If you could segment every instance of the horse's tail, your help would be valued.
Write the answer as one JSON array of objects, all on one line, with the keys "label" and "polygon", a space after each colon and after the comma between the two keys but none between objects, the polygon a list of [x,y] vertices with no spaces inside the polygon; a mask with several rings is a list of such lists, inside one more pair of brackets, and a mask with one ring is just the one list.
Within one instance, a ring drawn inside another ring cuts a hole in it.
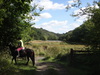
[{"label": "horse's tail", "polygon": [[34,67],[35,64],[35,54],[33,50],[32,52],[31,59]]}]

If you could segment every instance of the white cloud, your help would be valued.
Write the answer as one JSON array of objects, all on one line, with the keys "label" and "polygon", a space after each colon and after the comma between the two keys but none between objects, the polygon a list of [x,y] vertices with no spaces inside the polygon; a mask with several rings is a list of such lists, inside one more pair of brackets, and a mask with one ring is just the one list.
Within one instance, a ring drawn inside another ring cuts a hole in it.
[{"label": "white cloud", "polygon": [[79,1],[77,0],[71,0],[67,2],[70,4],[72,4]]},{"label": "white cloud", "polygon": [[[78,27],[83,24],[84,21],[88,20],[88,18],[92,18],[91,17],[87,15],[91,15],[91,13],[86,13],[85,15],[81,15],[83,14],[81,10],[79,9],[77,10],[76,11],[75,9],[74,14],[80,14],[78,16],[79,17],[75,19],[77,20],[69,25],[71,26],[68,26],[68,29],[71,30],[76,29],[74,28]],[[86,7],[82,7],[84,8],[80,8],[84,10],[85,8],[86,10]],[[98,7],[96,4],[95,7],[95,8],[99,8]],[[90,7],[94,7],[94,6],[90,6]],[[80,13],[80,12],[81,12],[82,13]]]},{"label": "white cloud", "polygon": [[[87,14],[85,15],[81,15],[82,11],[79,9],[74,11],[74,15],[79,14],[77,17],[79,17],[75,20],[78,21],[76,22],[83,23],[84,20],[85,22],[88,18],[87,19],[88,15]],[[83,9],[84,9],[84,8],[83,7]]]},{"label": "white cloud", "polygon": [[37,22],[42,19],[45,19],[52,18],[51,14],[46,12],[45,13],[41,13],[40,16],[32,16],[32,21],[30,22]]},{"label": "white cloud", "polygon": [[74,8],[76,7],[72,7],[74,6],[72,5],[76,3],[77,5],[78,0],[70,0],[66,2],[69,3],[65,6],[67,7],[70,8]]},{"label": "white cloud", "polygon": [[42,18],[51,18],[52,17],[51,14],[47,13],[41,13],[40,16]]},{"label": "white cloud", "polygon": [[88,18],[88,15],[84,15],[82,16],[76,20],[77,22],[82,23],[84,23],[82,22],[88,20],[87,16]]},{"label": "white cloud", "polygon": [[77,22],[73,22],[75,23],[70,24],[70,27],[72,27],[72,29],[80,26],[81,25]]},{"label": "white cloud", "polygon": [[35,17],[34,20],[33,18],[31,22],[37,22],[42,18],[38,17]]},{"label": "white cloud", "polygon": [[[92,15],[92,13],[90,12],[84,14],[84,13],[85,12],[81,11],[87,9],[88,12],[90,10],[88,8],[92,7],[93,9],[94,7],[95,6],[89,6],[89,7],[85,7],[81,8],[82,10],[80,10],[80,9],[74,11],[74,15],[77,15],[78,14],[77,18],[78,17],[78,19],[76,19],[76,21],[82,23],[90,18],[92,17],[88,15]],[[99,8],[96,4],[95,7],[96,8]]]},{"label": "white cloud", "polygon": [[72,0],[67,2],[70,4],[74,3],[74,1]]},{"label": "white cloud", "polygon": [[[34,27],[36,27],[36,28],[42,28],[52,32],[51,31],[56,33],[64,33],[67,32],[76,28],[76,27],[79,27],[83,23],[83,21],[87,20],[88,13],[87,15],[81,16],[78,19],[76,19],[76,21],[73,22],[73,19],[70,20],[70,18],[68,20],[69,20],[69,22],[71,22],[71,23],[68,23],[68,21],[66,20],[65,21],[57,21],[57,20],[52,20],[52,21],[46,22],[46,21],[48,21],[48,20],[45,20],[45,23],[44,20],[42,22],[44,22],[44,23],[40,24],[41,22],[40,23],[38,23],[38,25],[34,25]],[[53,0],[52,1],[51,0],[33,0],[32,4],[31,5],[33,5],[35,1],[35,3],[39,4],[38,7],[44,7],[45,10],[45,13],[41,13],[39,17],[35,17],[35,22],[36,22],[42,19],[48,19],[50,20],[53,19],[53,17],[55,17],[55,16],[53,16],[50,13],[52,13],[52,12],[48,13],[49,11],[48,10],[51,10],[51,9],[65,9],[65,5],[64,4],[54,3]],[[77,2],[78,0],[71,0],[69,1],[69,0],[67,2],[66,4],[69,3],[69,7],[73,7],[71,5],[76,2],[75,1]],[[73,10],[74,11],[74,14],[77,14],[82,11],[81,10],[77,10],[75,9],[75,11]],[[63,13],[60,14],[63,16]],[[81,9],[85,9],[85,7]],[[67,19],[65,16],[63,18],[66,18]],[[62,18],[60,18],[61,20]],[[51,18],[51,19],[48,18]],[[96,7],[97,8],[97,6]],[[60,16],[58,15],[58,16]],[[91,7],[92,7],[92,6]],[[47,11],[47,12],[46,11]],[[59,11],[60,12],[60,11]],[[34,17],[33,18],[34,18]],[[55,19],[55,18],[54,19]]]},{"label": "white cloud", "polygon": [[67,21],[60,21],[54,20],[52,21],[51,21],[47,23],[43,23],[40,25],[33,25],[37,28],[42,28],[56,33],[63,33],[67,31],[68,26],[67,25]]},{"label": "white cloud", "polygon": [[54,3],[52,1],[48,0],[32,0],[34,1],[30,4],[33,5],[35,4],[33,3],[38,4],[38,7],[44,7],[44,10],[57,9],[65,9],[66,6],[64,4]]},{"label": "white cloud", "polygon": [[42,28],[47,30],[50,31],[57,33],[64,33],[69,31],[75,29],[75,28],[80,26],[80,22],[79,24],[76,20],[74,23],[68,24],[68,21],[67,20],[63,21],[52,20],[52,21],[44,23],[43,23],[40,25],[34,25],[34,27],[38,28]]}]

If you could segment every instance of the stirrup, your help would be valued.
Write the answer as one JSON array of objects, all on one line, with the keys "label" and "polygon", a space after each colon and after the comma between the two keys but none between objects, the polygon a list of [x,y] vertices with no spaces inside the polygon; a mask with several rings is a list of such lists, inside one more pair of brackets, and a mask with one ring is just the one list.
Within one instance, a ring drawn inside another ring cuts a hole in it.
[{"label": "stirrup", "polygon": [[20,55],[17,55],[17,57],[20,57]]}]

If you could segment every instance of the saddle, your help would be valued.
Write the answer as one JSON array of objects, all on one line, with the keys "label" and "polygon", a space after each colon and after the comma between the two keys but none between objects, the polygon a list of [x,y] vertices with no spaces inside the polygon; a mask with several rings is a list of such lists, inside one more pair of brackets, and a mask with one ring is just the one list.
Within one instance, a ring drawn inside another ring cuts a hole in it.
[{"label": "saddle", "polygon": [[19,51],[19,55],[21,56],[18,57],[23,57],[27,54],[26,53],[25,49],[23,49]]}]

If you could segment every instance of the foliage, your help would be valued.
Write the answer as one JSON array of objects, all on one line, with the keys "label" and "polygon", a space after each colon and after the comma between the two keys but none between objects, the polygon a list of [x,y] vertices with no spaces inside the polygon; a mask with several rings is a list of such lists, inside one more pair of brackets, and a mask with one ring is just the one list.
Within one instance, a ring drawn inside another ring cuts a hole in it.
[{"label": "foliage", "polygon": [[[93,26],[91,30],[91,37],[89,41],[91,46],[92,46],[93,49],[97,49],[100,50],[100,20],[99,22],[100,16],[100,9],[96,9],[92,11],[93,13],[94,14],[90,17],[92,17],[91,20],[93,24]],[[99,7],[100,7],[100,6],[99,5]]]},{"label": "foliage", "polygon": [[3,51],[1,52],[0,53],[0,75],[12,75],[13,72],[16,72],[16,68],[7,60],[10,58],[12,58],[8,55],[9,53],[10,52],[6,51],[5,50],[8,50],[6,49]]},{"label": "foliage", "polygon": [[[36,6],[35,4],[32,8],[30,4],[30,2],[33,0],[8,0],[10,1],[6,0],[0,0],[0,37],[1,35],[0,40],[0,46],[1,44],[0,48],[6,46],[4,45],[8,45],[6,44],[10,42],[15,42],[18,37],[22,37],[23,39],[27,41],[28,40],[30,40],[30,37],[28,35],[31,31],[31,24],[29,23],[32,18],[32,16],[37,16],[38,13],[34,10],[36,10]],[[30,16],[29,14],[31,11],[33,15]],[[42,10],[43,9],[39,10],[42,11]],[[33,8],[35,9],[32,9]],[[26,38],[23,38],[24,37]]]},{"label": "foliage", "polygon": [[13,72],[16,72],[16,68],[14,68],[14,66],[9,63],[6,59],[3,59],[0,57],[1,58],[0,63],[0,75],[12,75]]},{"label": "foliage", "polygon": [[30,37],[35,40],[58,40],[59,37],[56,33],[50,32],[44,29],[40,28],[34,28],[34,26],[31,30],[34,32],[31,32]]},{"label": "foliage", "polygon": [[[88,21],[84,22],[80,27],[78,27],[75,29],[71,31],[67,32],[63,38],[64,38],[64,41],[72,43],[82,43],[82,44],[86,43],[87,39],[90,38],[89,35],[91,27],[91,23],[88,22],[90,21]],[[62,38],[62,40],[63,40],[63,39]]]},{"label": "foliage", "polygon": [[[95,4],[99,5],[97,6],[100,7],[100,2],[94,2],[94,7],[91,7],[89,3],[88,6],[85,8],[84,9],[80,8],[81,11],[79,13],[75,14],[72,15],[75,17],[80,17],[84,15],[88,15],[88,20],[86,21],[79,27],[74,30],[67,33],[66,33],[64,37],[66,37],[62,40],[65,40],[67,42],[82,43],[84,43],[88,45],[94,50],[97,49],[95,50],[100,50],[100,39],[99,41],[100,37],[100,20],[99,22],[100,16],[99,17],[100,13],[100,9],[95,7]],[[75,7],[74,5],[73,7]]]}]

